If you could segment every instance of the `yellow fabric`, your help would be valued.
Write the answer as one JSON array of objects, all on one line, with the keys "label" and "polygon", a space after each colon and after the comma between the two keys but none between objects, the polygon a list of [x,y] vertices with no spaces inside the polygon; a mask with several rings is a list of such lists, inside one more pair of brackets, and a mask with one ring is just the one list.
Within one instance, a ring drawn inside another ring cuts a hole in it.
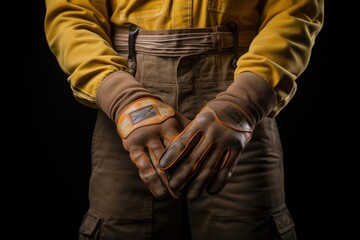
[{"label": "yellow fabric", "polygon": [[277,95],[278,103],[272,114],[275,115],[289,102],[296,90],[295,80],[306,68],[316,36],[322,27],[324,18],[324,0],[318,0],[183,0],[149,0],[145,1],[125,0],[46,0],[45,32],[50,48],[57,58],[61,67],[69,76],[68,80],[77,99],[85,105],[96,108],[95,101],[96,92],[99,85],[104,78],[115,71],[123,70],[128,71],[126,59],[121,58],[112,47],[111,38],[111,25],[122,26],[127,26],[131,23],[148,30],[209,27],[217,25],[225,25],[230,21],[234,21],[240,26],[256,26],[260,31],[253,41],[248,52],[239,59],[234,78],[243,71],[250,71],[258,74],[271,84]]}]

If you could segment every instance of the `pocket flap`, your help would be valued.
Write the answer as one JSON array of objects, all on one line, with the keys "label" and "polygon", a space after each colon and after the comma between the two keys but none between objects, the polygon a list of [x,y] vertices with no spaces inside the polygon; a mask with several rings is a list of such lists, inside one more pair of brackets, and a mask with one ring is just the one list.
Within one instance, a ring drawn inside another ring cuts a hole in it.
[{"label": "pocket flap", "polygon": [[280,235],[285,233],[289,231],[295,227],[293,220],[288,210],[286,209],[274,214],[273,215],[277,231]]},{"label": "pocket flap", "polygon": [[99,225],[100,221],[100,219],[94,216],[87,214],[84,218],[79,231],[83,234],[85,235],[92,236],[94,235]]}]

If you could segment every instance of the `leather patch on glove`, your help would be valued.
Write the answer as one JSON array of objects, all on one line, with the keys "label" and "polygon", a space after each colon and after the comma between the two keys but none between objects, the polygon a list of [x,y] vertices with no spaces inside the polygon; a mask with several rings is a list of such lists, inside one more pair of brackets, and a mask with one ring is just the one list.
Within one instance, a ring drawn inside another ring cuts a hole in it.
[{"label": "leather patch on glove", "polygon": [[174,109],[170,106],[156,99],[152,98],[141,98],[132,103],[124,109],[119,118],[117,124],[119,134],[124,138],[128,137],[129,134],[140,127],[152,125],[160,123],[171,117],[175,115]]}]

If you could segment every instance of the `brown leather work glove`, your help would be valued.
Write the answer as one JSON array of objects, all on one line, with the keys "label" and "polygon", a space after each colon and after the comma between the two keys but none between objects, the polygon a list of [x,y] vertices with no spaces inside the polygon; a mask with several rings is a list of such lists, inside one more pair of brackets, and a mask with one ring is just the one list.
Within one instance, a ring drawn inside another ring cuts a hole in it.
[{"label": "brown leather work glove", "polygon": [[226,91],[220,94],[213,100],[207,103],[194,119],[165,151],[160,160],[160,166],[166,173],[169,181],[168,186],[175,198],[182,198],[193,199],[201,195],[201,194],[206,187],[209,194],[216,194],[221,191],[230,178],[242,151],[251,138],[254,127],[260,121],[272,110],[276,103],[276,98],[274,92],[268,83],[258,76],[252,73],[242,73]]},{"label": "brown leather work glove", "polygon": [[116,122],[118,132],[124,147],[129,152],[131,160],[138,167],[140,177],[144,183],[156,198],[163,198],[170,194],[164,181],[168,181],[158,165],[158,160],[165,149],[182,130],[189,121],[174,110],[171,106],[164,103],[158,98],[146,91],[130,74],[123,72],[118,72],[111,75],[104,80],[98,91],[97,98],[97,102],[101,109],[111,118]]},{"label": "brown leather work glove", "polygon": [[124,148],[130,153],[130,157],[139,170],[139,174],[141,178],[155,197],[161,198],[167,195],[167,186],[162,182],[167,180],[164,172],[160,170],[157,162],[165,149],[183,129],[178,119],[181,117],[173,108],[157,99],[148,97],[136,100],[126,107],[119,117],[117,124],[118,132],[123,141]]}]

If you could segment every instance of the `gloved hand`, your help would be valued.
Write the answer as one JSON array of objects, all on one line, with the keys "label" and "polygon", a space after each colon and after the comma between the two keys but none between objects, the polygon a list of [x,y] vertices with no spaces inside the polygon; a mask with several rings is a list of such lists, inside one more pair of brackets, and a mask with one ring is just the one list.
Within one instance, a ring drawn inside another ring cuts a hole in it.
[{"label": "gloved hand", "polygon": [[260,121],[274,108],[276,101],[274,92],[268,83],[258,76],[252,73],[242,73],[230,86],[227,90],[220,94],[213,100],[209,101],[197,115],[194,119],[164,152],[160,159],[160,166],[166,173],[168,180],[168,187],[175,198],[182,198],[193,199],[201,195],[201,194],[206,187],[208,194],[216,194],[221,191],[230,178],[242,151],[251,138],[254,127]]},{"label": "gloved hand", "polygon": [[148,97],[136,100],[126,107],[124,111],[121,113],[117,123],[118,132],[123,141],[124,148],[129,151],[130,157],[139,170],[139,174],[141,178],[155,197],[160,198],[166,196],[168,192],[165,182],[167,181],[164,172],[159,169],[158,160],[165,149],[181,131],[183,127],[178,119],[184,119],[173,108],[157,99]]},{"label": "gloved hand", "polygon": [[158,165],[158,160],[165,149],[190,121],[175,111],[171,106],[166,104],[143,88],[139,82],[134,79],[131,75],[125,72],[117,72],[108,76],[99,87],[97,94],[97,104],[116,124],[118,133],[121,138],[124,147],[129,153],[131,160],[138,167],[140,177],[144,183],[156,198],[163,198],[169,195],[167,184],[163,181],[167,181],[163,171],[161,171]]}]

